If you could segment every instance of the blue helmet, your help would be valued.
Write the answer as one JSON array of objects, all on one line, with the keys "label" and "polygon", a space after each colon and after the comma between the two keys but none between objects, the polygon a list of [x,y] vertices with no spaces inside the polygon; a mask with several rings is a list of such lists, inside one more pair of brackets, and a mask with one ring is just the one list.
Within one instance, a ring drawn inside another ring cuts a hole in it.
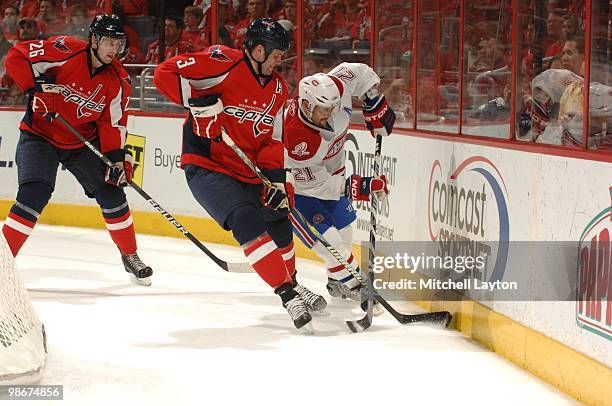
[{"label": "blue helmet", "polygon": [[251,22],[247,30],[244,45],[247,50],[250,50],[257,45],[263,45],[265,49],[266,58],[275,48],[286,52],[289,48],[290,37],[288,33],[277,20],[267,18],[259,18]]}]

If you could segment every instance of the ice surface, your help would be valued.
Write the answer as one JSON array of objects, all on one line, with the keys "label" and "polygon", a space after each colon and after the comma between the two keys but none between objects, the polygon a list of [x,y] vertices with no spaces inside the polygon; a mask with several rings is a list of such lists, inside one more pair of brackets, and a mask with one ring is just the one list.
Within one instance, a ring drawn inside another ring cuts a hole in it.
[{"label": "ice surface", "polygon": [[[573,404],[577,402],[457,332],[423,325],[401,326],[387,314],[376,318],[367,333],[355,334],[349,332],[343,320],[360,318],[362,314],[356,305],[344,302],[331,302],[331,316],[314,318],[315,336],[304,336],[295,331],[279,300],[256,274],[229,274],[220,270],[188,240],[138,235],[139,256],[154,269],[153,287],[133,286],[121,265],[120,257],[106,231],[38,225],[17,259],[20,275],[30,291],[36,309],[47,330],[49,354],[44,383],[64,385],[64,405],[219,405],[258,404],[291,406],[296,405],[426,405],[430,404],[509,405],[544,405]],[[325,273],[320,263],[298,260],[300,281],[315,292],[325,293]],[[209,245],[219,257],[234,261],[244,261],[243,255],[237,248]],[[422,312],[415,304],[394,302],[398,309],[407,312]]]}]

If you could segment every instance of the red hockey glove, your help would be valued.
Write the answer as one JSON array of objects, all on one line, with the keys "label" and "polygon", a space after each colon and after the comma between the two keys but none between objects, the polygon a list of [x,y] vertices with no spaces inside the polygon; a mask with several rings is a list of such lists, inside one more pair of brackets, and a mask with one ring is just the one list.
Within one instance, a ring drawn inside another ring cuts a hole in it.
[{"label": "red hockey glove", "polygon": [[376,137],[377,135],[388,136],[392,131],[396,117],[394,112],[389,106],[383,94],[371,99],[366,97],[363,101],[362,106],[365,123],[372,136]]},{"label": "red hockey glove", "polygon": [[131,152],[121,149],[120,149],[110,151],[105,154],[110,161],[114,164],[111,166],[106,168],[105,177],[105,181],[110,184],[121,187],[125,187],[132,181],[134,161]]},{"label": "red hockey glove", "polygon": [[44,76],[40,76],[35,79],[35,84],[32,105],[32,110],[36,113],[40,114],[50,122],[54,119],[57,111],[56,108],[56,101],[60,96],[54,82],[54,78]]},{"label": "red hockey glove", "polygon": [[218,94],[213,94],[207,96],[195,98],[190,98],[188,101],[193,119],[193,125],[194,133],[199,136],[209,138],[218,143],[221,139],[224,114],[223,111],[223,104]]},{"label": "red hockey glove", "polygon": [[385,175],[381,175],[378,177],[364,177],[357,175],[352,175],[346,180],[345,191],[345,195],[353,200],[360,201],[370,201],[370,194],[374,193],[379,200],[386,197],[389,193],[387,186],[387,181]]},{"label": "red hockey glove", "polygon": [[261,201],[264,206],[274,211],[285,210],[289,211],[293,209],[295,205],[295,192],[293,182],[293,177],[291,173],[287,172],[283,169],[276,169],[274,170],[262,170],[263,173],[269,178],[272,183],[270,187],[264,185],[261,196]]}]

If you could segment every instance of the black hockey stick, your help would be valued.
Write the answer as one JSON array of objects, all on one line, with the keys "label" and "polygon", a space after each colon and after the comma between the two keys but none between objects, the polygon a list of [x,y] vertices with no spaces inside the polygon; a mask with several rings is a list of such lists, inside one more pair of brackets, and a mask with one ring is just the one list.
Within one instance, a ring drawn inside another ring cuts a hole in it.
[{"label": "black hockey stick", "polygon": [[[399,323],[405,324],[423,321],[432,322],[440,322],[444,321],[447,326],[452,316],[447,311],[412,315],[402,314],[394,309],[371,286],[371,291],[374,299],[378,301]],[[304,217],[298,210],[294,209],[289,213],[298,219],[304,224],[308,226],[315,236],[340,264],[341,264],[361,283],[365,286],[367,282],[365,281],[360,272],[354,269],[340,254]],[[238,156],[262,181],[267,186],[271,186],[271,182],[254,164],[242,150],[238,147],[230,136],[224,131],[222,131],[222,139]],[[345,321],[353,332],[364,331],[359,328],[354,326],[361,321]]]},{"label": "black hockey stick", "polygon": [[[219,258],[215,255],[195,237],[169,213],[164,209],[149,195],[138,185],[134,182],[130,181],[129,185],[159,212],[166,220],[172,224],[186,237],[202,251],[221,268],[227,272],[242,273],[249,273],[254,272],[248,263],[233,263],[227,262]],[[59,114],[55,112],[55,117],[71,132],[78,138],[99,158],[109,167],[114,164],[104,155],[90,142],[84,137],[69,123]]]},{"label": "black hockey stick", "polygon": [[[360,332],[365,330],[371,326],[373,317],[373,267],[375,255],[378,205],[379,203],[377,193],[370,193],[370,225],[369,236],[368,259],[368,282],[366,291],[367,295],[366,302],[366,313],[363,318],[352,323],[347,323],[352,332]],[[373,176],[376,177],[380,176],[381,164],[382,135],[377,133],[375,145]]]}]

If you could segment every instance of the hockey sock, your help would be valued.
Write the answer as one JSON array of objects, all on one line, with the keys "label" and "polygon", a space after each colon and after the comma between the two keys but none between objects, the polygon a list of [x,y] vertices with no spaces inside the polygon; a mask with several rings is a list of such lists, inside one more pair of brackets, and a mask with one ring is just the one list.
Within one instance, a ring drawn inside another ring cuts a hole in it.
[{"label": "hockey sock", "polygon": [[10,210],[1,231],[8,243],[13,256],[16,256],[19,251],[31,233],[42,211],[47,204],[53,191],[52,187],[41,182],[29,182],[20,186],[15,203]]},{"label": "hockey sock", "polygon": [[108,186],[96,192],[96,199],[102,210],[102,214],[108,230],[112,239],[120,251],[122,255],[132,254],[136,252],[137,248],[132,216],[125,196],[121,190],[111,186]]},{"label": "hockey sock", "polygon": [[293,241],[288,245],[279,249],[285,264],[285,266],[288,274],[294,279],[296,271],[295,266],[295,252],[294,243]]},{"label": "hockey sock", "polygon": [[[358,280],[342,265],[338,264],[337,266],[333,267],[328,267],[327,272],[329,277],[340,282],[344,284],[348,287],[352,289],[360,284]],[[357,272],[360,272],[358,264],[353,255],[351,254],[347,261]]]},{"label": "hockey sock", "polygon": [[[338,261],[318,240],[313,248],[318,255],[326,262],[328,277],[337,280],[351,288],[355,287],[359,285],[359,281],[353,277],[351,273],[342,265]],[[323,237],[328,241],[349,264],[356,270],[358,269],[358,263],[351,252],[346,249],[344,238],[335,227],[331,227],[323,233]]]},{"label": "hockey sock", "polygon": [[280,251],[270,236],[266,232],[255,239],[247,243],[242,246],[247,260],[253,268],[265,282],[275,289],[286,283],[291,284],[292,280],[291,276],[287,273],[286,266]]},{"label": "hockey sock", "polygon": [[14,257],[15,257],[33,230],[39,214],[34,215],[32,210],[16,201],[10,210],[3,226],[2,231],[5,238]]}]

